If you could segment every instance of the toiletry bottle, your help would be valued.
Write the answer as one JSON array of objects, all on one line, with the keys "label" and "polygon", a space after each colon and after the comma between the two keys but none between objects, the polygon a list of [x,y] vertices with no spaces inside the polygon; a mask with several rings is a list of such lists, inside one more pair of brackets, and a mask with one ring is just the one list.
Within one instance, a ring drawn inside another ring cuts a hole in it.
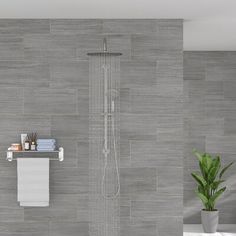
[{"label": "toiletry bottle", "polygon": [[22,150],[24,150],[24,144],[27,137],[27,134],[21,134],[21,142]]},{"label": "toiletry bottle", "polygon": [[30,149],[30,141],[28,139],[28,137],[27,137],[24,144],[24,149],[25,151],[29,151]]},{"label": "toiletry bottle", "polygon": [[32,140],[30,147],[30,148],[32,151],[36,151],[36,143],[33,141]]}]

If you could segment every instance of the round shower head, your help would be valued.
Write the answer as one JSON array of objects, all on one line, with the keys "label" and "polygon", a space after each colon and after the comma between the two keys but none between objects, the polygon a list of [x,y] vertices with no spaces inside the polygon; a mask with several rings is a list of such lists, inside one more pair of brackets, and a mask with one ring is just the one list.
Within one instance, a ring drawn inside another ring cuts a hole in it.
[{"label": "round shower head", "polygon": [[91,52],[86,54],[89,56],[121,56],[122,54],[123,53],[115,52],[111,52],[105,51],[107,52]]}]

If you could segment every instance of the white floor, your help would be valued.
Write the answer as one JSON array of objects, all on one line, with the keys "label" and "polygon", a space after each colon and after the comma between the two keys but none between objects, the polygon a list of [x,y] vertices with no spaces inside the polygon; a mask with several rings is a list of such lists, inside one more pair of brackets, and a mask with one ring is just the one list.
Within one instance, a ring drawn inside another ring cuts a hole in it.
[{"label": "white floor", "polygon": [[194,224],[196,225],[186,224],[188,225],[184,225],[184,231],[183,236],[236,236],[236,225],[231,224],[219,225],[218,230],[218,232],[214,234],[211,234],[203,233],[202,226],[200,225]]}]

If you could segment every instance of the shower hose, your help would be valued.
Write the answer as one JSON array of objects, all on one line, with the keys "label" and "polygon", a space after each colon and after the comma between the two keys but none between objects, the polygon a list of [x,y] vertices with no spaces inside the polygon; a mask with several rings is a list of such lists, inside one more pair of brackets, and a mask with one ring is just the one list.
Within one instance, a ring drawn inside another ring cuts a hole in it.
[{"label": "shower hose", "polygon": [[[110,94],[108,97],[108,80],[107,76],[108,68],[105,66],[103,66],[104,72],[104,146],[103,150],[104,156],[104,164],[102,180],[101,187],[102,197],[108,200],[116,199],[118,196],[120,192],[120,181],[118,164],[117,155],[116,136],[115,135],[115,120],[114,116],[115,108],[115,97]],[[105,184],[106,186],[106,175],[108,167],[108,156],[112,157],[112,153],[110,151],[107,146],[108,136],[107,134],[108,130],[108,117],[110,114],[111,123],[111,132],[112,144],[114,152],[115,171],[117,183],[116,191],[112,194],[107,194]],[[108,113],[108,102],[110,96],[110,100],[111,111],[109,115]],[[112,91],[116,93],[118,92],[115,90],[109,89],[111,94]]]}]

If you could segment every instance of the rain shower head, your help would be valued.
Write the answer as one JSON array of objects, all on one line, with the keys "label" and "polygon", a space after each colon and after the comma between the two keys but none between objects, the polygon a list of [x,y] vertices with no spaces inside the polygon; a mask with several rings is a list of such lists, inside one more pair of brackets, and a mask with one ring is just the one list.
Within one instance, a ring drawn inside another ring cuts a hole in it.
[{"label": "rain shower head", "polygon": [[107,41],[105,37],[103,40],[103,51],[97,52],[91,52],[87,53],[87,55],[92,56],[120,56],[123,54],[119,52],[109,52],[107,48]]}]

